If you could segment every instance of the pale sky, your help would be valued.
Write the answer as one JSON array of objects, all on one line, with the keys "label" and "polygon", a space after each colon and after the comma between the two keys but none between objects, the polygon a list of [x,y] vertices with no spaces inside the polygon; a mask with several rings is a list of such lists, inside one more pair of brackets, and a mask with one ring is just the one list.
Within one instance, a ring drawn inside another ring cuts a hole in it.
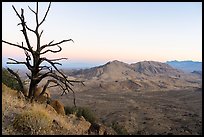
[{"label": "pale sky", "polygon": [[[76,43],[68,42],[62,45],[62,52],[55,54],[46,54],[46,56],[51,58],[64,57],[70,58],[67,63],[68,65],[87,66],[102,64],[112,60],[119,60],[128,63],[132,63],[140,61],[149,60],[164,62],[172,60],[185,60],[202,61],[202,2],[174,2],[169,3],[167,2],[162,3],[156,2],[153,3],[149,2],[93,2],[53,2],[45,22],[39,29],[44,31],[42,38],[42,44],[48,43],[53,40],[56,42],[66,39],[73,39]],[[28,2],[14,3],[16,2],[2,2],[2,39],[14,43],[25,41],[23,38],[22,32],[20,32],[21,26],[16,26],[20,21],[13,10],[12,5],[14,5],[19,12],[22,7],[25,11],[25,16],[28,26],[35,27],[35,15],[28,9],[28,5],[35,10],[36,3]],[[17,48],[3,43],[2,50],[3,66],[8,57],[17,58],[20,60],[24,60],[24,52]],[[44,15],[49,3],[41,2],[40,1],[39,6],[40,20]],[[35,36],[31,33],[31,40],[34,47],[35,47]]]}]

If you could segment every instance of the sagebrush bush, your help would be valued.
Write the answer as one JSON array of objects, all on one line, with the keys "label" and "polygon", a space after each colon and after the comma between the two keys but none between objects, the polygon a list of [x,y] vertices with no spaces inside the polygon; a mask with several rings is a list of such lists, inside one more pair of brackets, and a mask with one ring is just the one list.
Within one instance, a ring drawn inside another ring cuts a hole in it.
[{"label": "sagebrush bush", "polygon": [[46,111],[38,110],[30,110],[23,112],[15,117],[13,124],[14,129],[15,129],[21,133],[27,135],[32,135],[49,134],[51,130],[52,124],[52,120],[49,116]]},{"label": "sagebrush bush", "polygon": [[96,120],[96,116],[95,115],[89,108],[85,107],[74,107],[66,106],[65,109],[65,113],[66,115],[70,114],[74,114],[78,117],[79,117],[83,116],[85,119],[91,123],[94,123]]}]

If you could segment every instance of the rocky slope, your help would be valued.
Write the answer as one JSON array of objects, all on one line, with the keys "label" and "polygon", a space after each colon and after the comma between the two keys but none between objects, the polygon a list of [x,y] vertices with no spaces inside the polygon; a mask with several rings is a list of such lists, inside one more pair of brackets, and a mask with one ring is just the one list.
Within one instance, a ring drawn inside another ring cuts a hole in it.
[{"label": "rocky slope", "polygon": [[111,62],[109,62],[101,66],[95,67],[88,69],[82,69],[78,71],[75,71],[71,74],[74,76],[83,77],[81,78],[90,79],[98,79],[111,80],[123,78],[127,75],[126,72],[127,72],[131,73],[128,75],[134,75],[134,70],[133,72],[132,67],[125,63],[115,60]]},{"label": "rocky slope", "polygon": [[144,62],[140,62],[132,64],[131,65],[134,69],[137,72],[142,73],[148,75],[155,75],[159,74],[172,75],[176,75],[174,76],[181,74],[183,74],[183,72],[173,68],[169,65],[164,63],[153,61],[142,61]]},{"label": "rocky slope", "polygon": [[49,105],[43,104],[42,104],[35,102],[32,104],[28,103],[24,98],[17,93],[17,91],[13,90],[2,84],[2,134],[5,135],[78,135],[99,134],[103,134],[106,132],[106,134],[113,134],[115,132],[111,131],[112,132],[106,131],[108,127],[98,124],[98,129],[94,129],[93,124],[85,120],[83,116],[79,117],[73,114],[67,115],[61,115],[56,112],[54,108]]}]

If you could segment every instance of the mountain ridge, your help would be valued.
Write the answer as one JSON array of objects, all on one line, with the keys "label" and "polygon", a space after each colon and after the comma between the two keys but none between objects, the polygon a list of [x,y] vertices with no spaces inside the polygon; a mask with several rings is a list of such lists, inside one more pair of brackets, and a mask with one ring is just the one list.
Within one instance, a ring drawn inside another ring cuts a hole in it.
[{"label": "mountain ridge", "polygon": [[202,78],[199,76],[192,73],[186,73],[180,70],[176,69],[165,63],[154,61],[145,61],[129,64],[120,61],[114,60],[107,63],[103,65],[94,67],[89,69],[83,69],[75,71],[69,74],[71,76],[82,79],[89,82],[87,82],[90,87],[94,87],[95,89],[102,88],[105,90],[124,90],[128,91],[128,90],[132,91],[147,90],[164,90],[177,89],[194,88],[198,88],[201,86],[201,82]]},{"label": "mountain ridge", "polygon": [[179,61],[175,60],[173,61],[167,61],[166,63],[173,67],[177,69],[179,69],[186,72],[201,71],[202,71],[202,62],[189,60],[183,61]]}]

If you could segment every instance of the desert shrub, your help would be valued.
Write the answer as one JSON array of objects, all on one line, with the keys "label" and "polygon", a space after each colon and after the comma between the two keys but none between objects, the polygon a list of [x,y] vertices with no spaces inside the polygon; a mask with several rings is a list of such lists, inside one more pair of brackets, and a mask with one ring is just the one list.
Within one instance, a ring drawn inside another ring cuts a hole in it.
[{"label": "desert shrub", "polygon": [[52,123],[52,119],[49,116],[46,111],[38,110],[28,110],[30,111],[25,111],[15,117],[13,124],[13,126],[16,130],[22,134],[30,135],[37,134],[35,135],[44,134],[49,134],[49,133],[51,130]]},{"label": "desert shrub", "polygon": [[79,117],[83,116],[85,119],[91,123],[94,123],[96,120],[96,116],[95,115],[89,108],[85,107],[74,107],[66,106],[65,109],[65,113],[66,115],[70,114],[74,114],[78,117]]},{"label": "desert shrub", "polygon": [[2,83],[3,83],[7,86],[15,90],[20,90],[20,87],[17,80],[16,80],[12,74],[11,75],[9,71],[8,73],[8,70],[4,68],[2,68]]},{"label": "desert shrub", "polygon": [[113,122],[111,127],[113,128],[115,132],[119,135],[128,135],[128,133],[126,129],[118,124],[114,122]]}]

